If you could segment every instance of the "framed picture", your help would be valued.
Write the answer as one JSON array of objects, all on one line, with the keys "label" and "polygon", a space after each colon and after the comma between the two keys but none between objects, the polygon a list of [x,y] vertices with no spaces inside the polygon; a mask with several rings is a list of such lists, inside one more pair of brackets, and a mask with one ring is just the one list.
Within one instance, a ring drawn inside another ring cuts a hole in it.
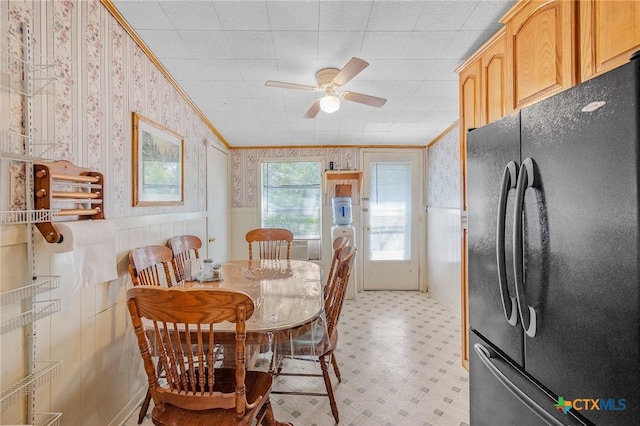
[{"label": "framed picture", "polygon": [[135,112],[133,118],[133,206],[153,206],[184,205],[184,140],[182,136],[159,124]]}]

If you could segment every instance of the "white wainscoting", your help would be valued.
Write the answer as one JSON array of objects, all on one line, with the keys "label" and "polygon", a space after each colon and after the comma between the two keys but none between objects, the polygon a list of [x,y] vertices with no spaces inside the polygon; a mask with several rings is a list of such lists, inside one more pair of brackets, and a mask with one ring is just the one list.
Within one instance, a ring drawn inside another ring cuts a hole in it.
[{"label": "white wainscoting", "polygon": [[[36,229],[35,248],[36,268],[41,275],[60,275],[60,288],[53,291],[52,298],[61,300],[61,311],[37,322],[38,340],[36,360],[62,360],[58,374],[37,392],[36,412],[63,411],[62,423],[72,425],[119,425],[129,416],[146,392],[147,381],[131,326],[126,304],[126,290],[132,285],[127,270],[129,250],[142,245],[155,244],[164,245],[171,236],[182,234],[194,234],[205,240],[207,212],[188,212],[108,219],[115,224],[118,276],[116,280],[73,290],[74,264],[72,253],[53,253]],[[2,228],[0,244],[0,258],[3,279],[0,290],[6,291],[24,281],[26,266],[26,224]],[[3,355],[9,357],[11,349],[22,343],[20,333],[4,334],[0,340]],[[11,372],[3,371],[12,365],[2,362],[3,377]]]},{"label": "white wainscoting", "polygon": [[431,208],[427,208],[427,270],[428,292],[455,314],[460,317],[461,309],[461,214],[460,209],[446,208]]}]

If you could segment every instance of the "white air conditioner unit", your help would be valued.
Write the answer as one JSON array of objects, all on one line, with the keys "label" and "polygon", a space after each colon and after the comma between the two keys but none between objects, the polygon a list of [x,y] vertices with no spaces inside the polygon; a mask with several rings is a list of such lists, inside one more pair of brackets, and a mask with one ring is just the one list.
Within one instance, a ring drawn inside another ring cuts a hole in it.
[{"label": "white air conditioner unit", "polygon": [[291,247],[291,260],[309,260],[307,249],[307,240],[293,240]]},{"label": "white air conditioner unit", "polygon": [[321,242],[318,238],[318,240],[293,240],[291,248],[291,259],[296,260],[321,261]]}]

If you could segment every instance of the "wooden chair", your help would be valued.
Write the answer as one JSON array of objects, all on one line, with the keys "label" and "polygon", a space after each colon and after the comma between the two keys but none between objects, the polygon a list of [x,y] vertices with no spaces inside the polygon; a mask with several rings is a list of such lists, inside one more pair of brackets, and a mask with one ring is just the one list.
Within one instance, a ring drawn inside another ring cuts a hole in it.
[{"label": "wooden chair", "polygon": [[[346,288],[351,272],[356,251],[355,247],[347,246],[341,250],[337,260],[338,264],[328,292],[328,296],[325,300],[325,308],[326,322],[319,321],[313,329],[302,335],[280,345],[277,350],[280,358],[275,376],[290,376],[323,377],[327,393],[317,393],[275,390],[271,393],[278,394],[328,396],[332,413],[336,423],[339,423],[339,414],[330,377],[327,361],[329,357],[337,379],[341,383],[341,374],[336,360],[334,351],[337,346],[338,336],[337,326],[346,292]],[[282,358],[299,359],[319,362],[323,374],[305,373],[283,372]]]},{"label": "wooden chair", "polygon": [[[128,269],[134,286],[161,286],[172,287],[173,283],[170,269],[175,270],[173,266],[173,253],[168,247],[157,245],[153,245],[135,248],[129,252],[129,261]],[[142,423],[150,405],[151,395],[148,390],[139,412],[138,424]],[[157,372],[160,376],[162,370],[159,363],[157,366]]]},{"label": "wooden chair", "polygon": [[168,287],[173,286],[173,279],[171,275],[170,269],[173,269],[173,253],[167,246],[151,245],[135,248],[129,252],[129,259],[130,263],[128,269],[134,286],[143,285],[164,285]]},{"label": "wooden chair", "polygon": [[[257,419],[257,424],[276,425],[269,400],[273,377],[267,372],[245,370],[245,321],[251,317],[254,311],[254,304],[250,297],[244,293],[219,289],[198,289],[168,288],[153,286],[138,286],[127,290],[128,307],[149,383],[149,387],[154,403],[151,420],[157,425],[249,425]],[[235,368],[224,369],[216,368],[214,348],[216,324],[226,321],[236,324]],[[157,355],[167,376],[165,380],[159,381],[151,354],[151,345],[142,320],[154,323]]]},{"label": "wooden chair", "polygon": [[[168,245],[172,252],[174,261],[173,262],[176,279],[178,281],[185,280],[185,266],[189,262],[196,261],[200,258],[199,254],[199,250],[202,246],[202,242],[199,237],[192,235],[181,235],[173,237],[168,240]],[[192,277],[186,277],[189,280]]]},{"label": "wooden chair", "polygon": [[249,260],[253,260],[253,243],[257,241],[259,250],[259,258],[273,260],[280,259],[282,246],[286,243],[286,260],[290,259],[291,249],[291,244],[293,240],[293,233],[287,229],[281,228],[258,228],[250,231],[246,234],[246,238],[249,248]]},{"label": "wooden chair", "polygon": [[330,266],[327,278],[323,291],[326,299],[328,295],[328,290],[329,286],[332,281],[335,274],[335,270],[338,265],[338,260],[341,250],[346,247],[349,242],[348,237],[344,236],[340,236],[333,240],[333,253],[332,262]]}]

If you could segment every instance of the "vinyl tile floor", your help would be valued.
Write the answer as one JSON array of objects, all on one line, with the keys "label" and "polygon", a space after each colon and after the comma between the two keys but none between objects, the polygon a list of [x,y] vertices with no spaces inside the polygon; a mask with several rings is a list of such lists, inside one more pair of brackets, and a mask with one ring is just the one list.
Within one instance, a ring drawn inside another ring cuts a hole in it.
[{"label": "vinyl tile floor", "polygon": [[[469,408],[468,373],[461,365],[461,348],[460,319],[427,293],[404,291],[359,292],[356,299],[345,301],[339,326],[340,337],[336,354],[343,381],[338,383],[330,366],[341,425],[426,426],[467,426],[469,422]],[[271,398],[275,417],[282,422],[290,422],[297,426],[327,426],[335,424],[327,397],[272,394]],[[279,376],[274,382],[273,390],[325,391],[322,378],[294,377]],[[291,369],[320,372],[319,364],[294,360]],[[123,426],[137,426],[137,408]],[[142,425],[151,426],[150,408]]]}]

